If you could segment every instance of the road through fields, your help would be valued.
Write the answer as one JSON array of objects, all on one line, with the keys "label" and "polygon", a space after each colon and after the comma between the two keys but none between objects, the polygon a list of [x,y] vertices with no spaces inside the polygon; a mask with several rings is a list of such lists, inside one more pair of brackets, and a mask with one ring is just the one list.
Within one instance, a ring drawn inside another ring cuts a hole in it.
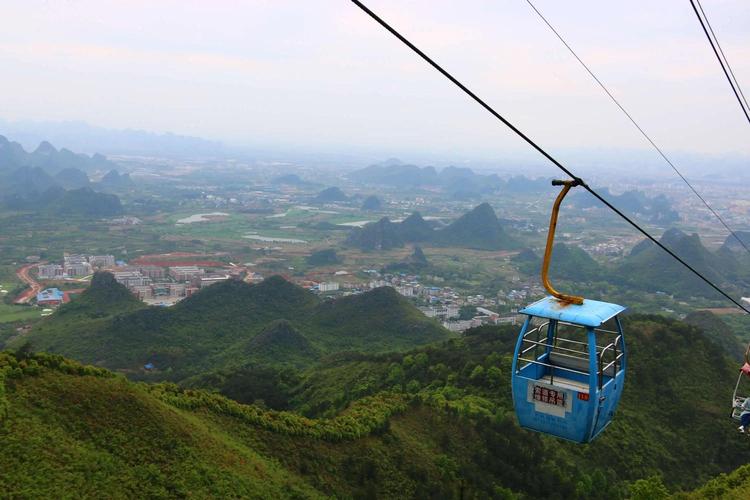
[{"label": "road through fields", "polygon": [[27,303],[41,291],[42,287],[39,283],[32,278],[30,274],[31,269],[32,269],[40,264],[30,264],[20,268],[16,271],[16,275],[23,283],[27,284],[30,288],[17,297],[14,301],[15,304],[25,304]]}]

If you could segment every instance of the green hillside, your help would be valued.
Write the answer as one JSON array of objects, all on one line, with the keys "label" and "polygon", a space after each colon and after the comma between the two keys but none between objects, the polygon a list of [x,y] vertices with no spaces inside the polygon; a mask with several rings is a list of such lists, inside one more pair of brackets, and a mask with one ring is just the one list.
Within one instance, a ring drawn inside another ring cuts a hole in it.
[{"label": "green hillside", "polygon": [[387,217],[382,217],[379,221],[367,224],[361,228],[354,228],[346,241],[346,245],[358,247],[363,250],[384,250],[401,247],[406,243],[422,242],[426,244],[483,250],[501,250],[518,248],[519,244],[506,233],[491,206],[485,202],[460,217],[443,229],[435,230],[422,217],[419,212],[415,212],[398,224],[390,221]]},{"label": "green hillside", "polygon": [[688,500],[705,500],[709,499],[714,500],[720,499],[733,500],[744,500],[750,497],[750,465],[745,465],[728,474],[723,474],[709,481],[704,485],[692,492],[674,495],[674,498]]},{"label": "green hillside", "polygon": [[[577,480],[582,481],[584,471],[593,482],[600,481],[616,489],[630,481],[661,475],[670,489],[693,487],[715,474],[732,469],[750,460],[750,447],[744,436],[737,436],[736,426],[727,416],[727,404],[736,378],[736,363],[728,360],[721,347],[697,329],[676,321],[654,316],[627,316],[625,322],[630,362],[624,397],[618,414],[609,429],[592,445],[580,446],[524,433],[522,442],[516,444],[531,453],[535,442],[544,447],[545,459],[557,463],[563,472],[568,467],[578,471]],[[501,414],[512,421],[509,381],[510,357],[516,331],[511,328],[483,327],[468,332],[463,339],[401,355],[341,355],[307,373],[297,393],[292,396],[293,406],[306,415],[334,415],[353,400],[387,389],[402,390],[472,417],[497,419]],[[502,438],[508,447],[518,439],[506,427]]]},{"label": "green hillside", "polygon": [[[406,299],[389,287],[324,303],[315,295],[279,277],[272,277],[254,286],[232,280],[211,286],[170,308],[144,307],[107,274],[96,276],[92,285],[79,299],[65,305],[54,315],[39,323],[33,331],[14,345],[29,341],[38,350],[62,354],[76,359],[139,376],[177,380],[206,371],[255,361],[267,364],[303,366],[314,362],[320,354],[349,350],[381,351],[406,349],[445,339],[450,334],[435,321],[425,317]],[[147,373],[142,367],[149,362],[157,368]]]},{"label": "green hillside", "polygon": [[433,228],[424,219],[418,211],[415,211],[402,221],[399,225],[399,230],[404,241],[413,242],[429,241],[433,236],[435,232]]},{"label": "green hillside", "polygon": [[[553,249],[550,270],[551,279],[559,278],[580,281],[603,279],[602,267],[583,249],[562,243],[555,243]],[[530,249],[524,249],[512,258],[513,262],[517,264],[522,273],[535,275],[539,274],[542,266],[542,258],[538,256]]]},{"label": "green hillside", "polygon": [[313,201],[317,203],[327,203],[332,202],[347,201],[348,198],[344,192],[340,188],[336,187],[330,187],[323,190],[317,194]]},{"label": "green hillside", "polygon": [[383,268],[383,272],[394,272],[420,274],[427,271],[431,265],[420,246],[415,246],[411,254],[403,260],[389,264]]},{"label": "green hillside", "polygon": [[6,498],[58,498],[71,497],[122,498],[147,498],[188,496],[209,497],[314,497],[319,495],[299,478],[270,459],[230,437],[221,429],[196,415],[167,404],[152,394],[153,389],[135,385],[104,370],[83,366],[56,356],[40,356],[19,360],[11,355],[0,353],[0,466],[0,490]]},{"label": "green hillside", "polygon": [[306,259],[306,263],[311,266],[320,266],[331,265],[339,263],[341,260],[336,253],[335,249],[329,248],[315,251],[309,256]]},{"label": "green hillside", "polygon": [[400,224],[392,222],[385,216],[376,222],[369,223],[361,228],[354,228],[351,232],[346,241],[346,245],[357,247],[365,251],[376,250],[386,250],[404,246],[404,240],[400,230]]},{"label": "green hillside", "polygon": [[486,203],[482,203],[453,222],[445,228],[436,232],[431,241],[443,246],[452,246],[470,248],[482,250],[494,250],[513,249],[518,247],[518,243],[507,234],[501,225],[492,207]]},{"label": "green hillside", "polygon": [[726,414],[736,368],[713,341],[695,327],[656,316],[626,316],[630,367],[621,409],[609,429],[593,444],[581,446],[518,429],[512,412],[510,396],[510,353],[516,336],[514,327],[487,327],[471,330],[464,337],[404,353],[336,354],[297,377],[250,369],[212,379],[235,392],[235,399],[244,400],[242,379],[267,381],[266,393],[288,393],[287,411],[274,411],[258,405],[244,405],[215,393],[168,384],[137,384],[99,368],[85,367],[57,356],[0,353],[0,490],[17,497],[44,496],[154,497],[159,496],[311,498],[319,496],[366,498],[618,498],[645,492],[698,489],[691,498],[718,498],[729,491],[746,492],[747,473],[742,470],[706,483],[720,473],[732,471],[750,460],[750,448]]},{"label": "green hillside", "polygon": [[[716,293],[700,279],[651,242],[644,241],[634,247],[631,252],[615,270],[616,279],[622,284],[635,289],[645,289],[651,291],[663,291],[683,297],[696,296],[712,296]],[[709,279],[717,283],[732,287],[737,285],[734,279],[727,279],[736,275],[738,264],[731,256],[719,256],[708,251],[701,242],[697,234],[688,235],[678,229],[670,229],[664,233],[660,241]]]}]

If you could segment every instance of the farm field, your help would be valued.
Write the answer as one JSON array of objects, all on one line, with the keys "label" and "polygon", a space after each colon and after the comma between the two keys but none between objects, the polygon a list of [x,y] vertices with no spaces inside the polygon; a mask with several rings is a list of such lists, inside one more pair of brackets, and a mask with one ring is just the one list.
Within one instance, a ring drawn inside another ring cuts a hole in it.
[{"label": "farm field", "polygon": [[40,317],[41,309],[33,306],[10,305],[0,302],[0,323],[6,323],[36,319]]}]

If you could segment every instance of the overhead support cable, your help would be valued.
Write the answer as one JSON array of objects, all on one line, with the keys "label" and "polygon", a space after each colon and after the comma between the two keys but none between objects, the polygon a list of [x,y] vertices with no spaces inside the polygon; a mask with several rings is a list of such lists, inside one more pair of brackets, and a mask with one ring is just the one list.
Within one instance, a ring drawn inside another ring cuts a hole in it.
[{"label": "overhead support cable", "polygon": [[746,313],[750,313],[748,309],[672,251],[649,233],[629,217],[590,187],[585,182],[548,153],[540,146],[505,118],[467,87],[381,18],[359,0],[350,0],[359,8],[405,45],[409,48],[481,106],[510,129],[543,156],[572,179],[578,183],[611,210],[651,241],[721,295]]},{"label": "overhead support cable", "polygon": [[651,145],[663,159],[701,201],[725,228],[740,244],[750,254],[750,248],[725,221],[721,216],[696,189],[680,171],[655,142],[643,129],[603,83],[593,72],[590,68],[578,55],[557,30],[530,0],[525,0],[538,16],[549,28],[556,36],[573,56],[609,97],[614,104],[621,110],[633,125],[640,133]]},{"label": "overhead support cable", "polygon": [[[699,1],[698,2],[701,14],[696,6],[696,0],[690,0],[693,9],[709,42],[714,53],[720,65],[747,120],[750,124],[750,109],[739,85],[734,78],[734,74],[729,63],[720,47],[717,39],[711,37],[707,26],[711,27]],[[713,28],[711,32],[713,35]],[[703,12],[703,18],[701,15]]]}]

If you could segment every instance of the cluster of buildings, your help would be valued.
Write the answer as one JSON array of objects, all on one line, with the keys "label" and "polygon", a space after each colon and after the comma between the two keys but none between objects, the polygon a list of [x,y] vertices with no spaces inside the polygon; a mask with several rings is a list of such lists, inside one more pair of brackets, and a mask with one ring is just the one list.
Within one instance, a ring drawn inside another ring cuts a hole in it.
[{"label": "cluster of buildings", "polygon": [[[368,272],[376,277],[367,284],[370,289],[385,286],[390,286],[403,296],[414,298],[423,301],[425,305],[418,307],[426,316],[442,320],[443,326],[452,331],[461,332],[467,329],[487,324],[516,323],[517,319],[517,307],[511,307],[512,312],[502,315],[487,308],[519,303],[541,290],[533,290],[533,285],[524,286],[522,291],[512,290],[507,294],[499,292],[497,298],[487,297],[480,294],[476,295],[462,296],[451,287],[431,287],[420,284],[417,276],[389,275],[381,275],[373,270]],[[469,319],[460,319],[462,306],[475,306],[475,315]]]},{"label": "cluster of buildings", "polygon": [[[257,282],[263,280],[262,276],[237,266],[211,270],[184,262],[170,266],[167,260],[163,266],[152,263],[147,265],[129,265],[122,261],[116,261],[113,255],[90,255],[65,253],[62,263],[45,264],[38,266],[38,279],[43,280],[57,280],[76,279],[88,276],[99,270],[111,271],[117,282],[125,286],[136,296],[145,302],[160,305],[171,305],[205,287],[231,278],[244,279],[249,282]],[[63,302],[64,293],[55,288],[48,288],[37,295],[37,303],[41,306],[56,306]],[[338,290],[338,283],[324,283],[324,289]]]},{"label": "cluster of buildings", "polygon": [[122,266],[112,270],[114,276],[117,281],[125,286],[140,299],[146,302],[165,304],[174,303],[188,296],[209,285],[232,278],[235,273],[219,272],[209,272],[198,266],[183,265],[163,267],[150,265],[142,266]]},{"label": "cluster of buildings", "polygon": [[581,248],[588,253],[593,256],[620,257],[624,255],[626,247],[623,242],[602,242],[591,245],[580,245]]},{"label": "cluster of buildings", "polygon": [[132,216],[124,216],[122,217],[114,218],[109,221],[111,224],[118,225],[132,226],[141,224],[143,222],[139,218]]},{"label": "cluster of buildings", "polygon": [[115,258],[111,255],[95,255],[69,254],[65,253],[62,264],[43,264],[38,267],[38,277],[41,279],[47,279],[51,280],[83,277],[91,275],[95,270],[102,269],[108,269],[115,266]]}]

